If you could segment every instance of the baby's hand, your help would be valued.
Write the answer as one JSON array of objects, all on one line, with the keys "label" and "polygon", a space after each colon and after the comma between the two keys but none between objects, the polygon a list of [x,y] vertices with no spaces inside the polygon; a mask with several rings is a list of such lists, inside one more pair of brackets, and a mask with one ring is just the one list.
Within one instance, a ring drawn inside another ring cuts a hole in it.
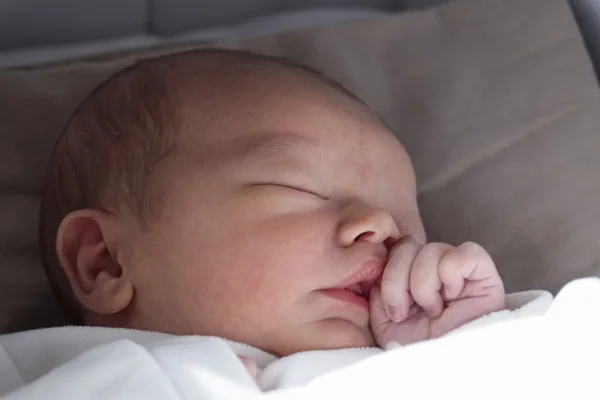
[{"label": "baby's hand", "polygon": [[252,378],[255,382],[256,381],[258,374],[258,368],[256,364],[250,357],[238,355],[238,357],[242,362],[248,373]]},{"label": "baby's hand", "polygon": [[442,243],[420,244],[410,237],[405,237],[391,250],[389,259],[381,279],[381,286],[375,285],[370,294],[370,320],[373,333],[378,345],[383,347],[393,340],[403,345],[438,337],[461,326],[481,316],[504,308],[504,290],[503,283],[489,254],[480,246],[469,241],[457,247]]}]

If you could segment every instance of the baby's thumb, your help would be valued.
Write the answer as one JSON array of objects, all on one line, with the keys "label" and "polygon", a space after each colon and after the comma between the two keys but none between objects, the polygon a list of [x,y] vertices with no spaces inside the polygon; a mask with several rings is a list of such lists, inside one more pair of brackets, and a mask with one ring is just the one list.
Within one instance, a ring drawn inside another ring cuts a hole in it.
[{"label": "baby's thumb", "polygon": [[377,284],[372,287],[369,295],[370,321],[371,329],[376,342],[377,342],[378,346],[383,348],[386,344],[384,343],[379,343],[381,338],[386,329],[392,321],[387,314],[381,293],[381,286]]}]

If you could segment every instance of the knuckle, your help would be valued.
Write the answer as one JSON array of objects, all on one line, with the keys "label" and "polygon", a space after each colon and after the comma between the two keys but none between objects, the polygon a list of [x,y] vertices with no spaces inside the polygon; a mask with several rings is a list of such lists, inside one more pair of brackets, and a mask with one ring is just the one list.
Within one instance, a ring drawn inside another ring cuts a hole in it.
[{"label": "knuckle", "polygon": [[393,279],[389,279],[382,279],[381,283],[381,287],[382,291],[383,291],[397,285],[397,281]]},{"label": "knuckle", "polygon": [[474,242],[466,242],[462,244],[456,249],[461,249],[462,256],[466,258],[475,260],[479,265],[494,265],[491,255],[480,245]]},{"label": "knuckle", "polygon": [[425,310],[433,310],[437,308],[437,301],[435,296],[431,295],[423,298],[415,298],[415,302],[417,303],[419,307]]},{"label": "knuckle", "polygon": [[440,248],[439,243],[431,243],[426,245],[420,249],[419,256],[424,262],[428,262],[432,260],[434,260],[438,258],[440,253]]},{"label": "knuckle", "polygon": [[467,241],[458,246],[457,249],[459,249],[467,254],[472,255],[476,255],[487,254],[487,253],[483,248],[482,246],[477,243],[471,241]]},{"label": "knuckle", "polygon": [[434,294],[429,294],[419,299],[419,303],[421,307],[426,308],[430,308],[436,305],[436,297],[432,295]]}]

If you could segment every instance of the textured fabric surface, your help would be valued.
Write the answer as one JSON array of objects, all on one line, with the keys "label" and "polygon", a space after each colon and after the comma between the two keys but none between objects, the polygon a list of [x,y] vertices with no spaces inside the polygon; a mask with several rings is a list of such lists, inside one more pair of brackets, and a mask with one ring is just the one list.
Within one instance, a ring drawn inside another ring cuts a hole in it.
[{"label": "textured fabric surface", "polygon": [[[600,95],[588,57],[567,2],[560,0],[460,0],[435,9],[248,40],[221,42],[219,46],[244,48],[284,56],[315,66],[353,90],[383,117],[412,154],[418,177],[421,211],[430,239],[454,243],[473,239],[486,247],[495,259],[509,292],[529,288],[555,290],[572,278],[600,274],[600,132]],[[190,48],[199,44],[115,54],[39,68],[0,71],[0,332],[61,323],[61,316],[50,292],[37,253],[37,219],[42,178],[53,142],[78,103],[103,79],[138,58]]]},{"label": "textured fabric surface", "polygon": [[596,70],[596,75],[600,78],[600,0],[569,0],[570,5],[576,18],[589,53]]},{"label": "textured fabric surface", "polygon": [[[347,9],[378,10],[382,12],[404,11],[436,5],[449,0],[251,0],[228,0],[210,1],[188,0],[51,0],[0,0],[0,50],[31,48],[64,44],[75,44],[85,41],[101,41],[120,38],[146,36],[166,38],[186,32],[219,28],[223,29],[250,21],[285,13],[318,9],[340,10]],[[293,29],[293,21],[288,27]]]}]

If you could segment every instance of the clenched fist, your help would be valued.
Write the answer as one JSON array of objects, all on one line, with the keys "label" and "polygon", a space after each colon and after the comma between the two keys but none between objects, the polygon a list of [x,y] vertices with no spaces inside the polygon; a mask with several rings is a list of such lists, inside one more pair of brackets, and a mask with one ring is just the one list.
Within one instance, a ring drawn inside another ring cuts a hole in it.
[{"label": "clenched fist", "polygon": [[481,316],[504,308],[505,296],[503,283],[489,254],[478,244],[467,242],[456,247],[443,243],[418,243],[411,237],[405,237],[391,249],[388,261],[381,278],[381,285],[375,285],[370,294],[370,316],[371,328],[377,343],[381,348],[393,340],[404,345],[441,336]]}]

